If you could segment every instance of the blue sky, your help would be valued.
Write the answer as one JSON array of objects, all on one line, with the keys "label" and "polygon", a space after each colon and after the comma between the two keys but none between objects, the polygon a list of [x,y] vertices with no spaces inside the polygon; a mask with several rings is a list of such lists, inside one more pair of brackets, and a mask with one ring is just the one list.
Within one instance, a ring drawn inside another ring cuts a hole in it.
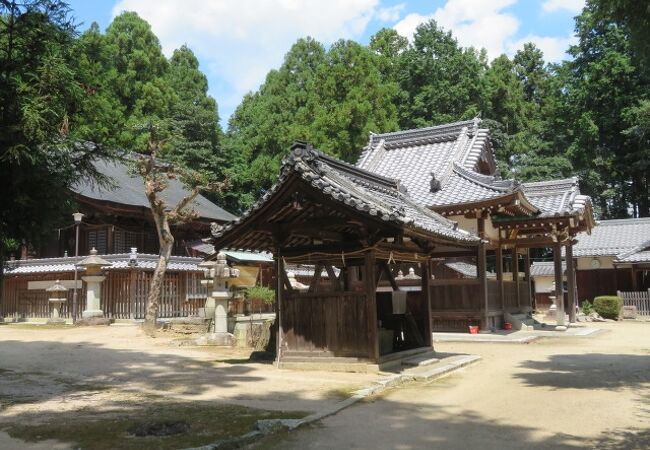
[{"label": "blue sky", "polygon": [[574,16],[578,14],[584,4],[583,0],[365,0],[166,0],[70,0],[70,5],[83,31],[95,20],[103,30],[116,14],[124,10],[135,11],[150,23],[168,57],[179,45],[187,44],[196,53],[204,73],[208,76],[211,95],[217,99],[223,125],[246,93],[256,89],[270,69],[279,66],[285,53],[296,39],[309,35],[326,44],[345,38],[367,43],[370,36],[383,27],[391,27],[409,37],[418,24],[433,17],[442,26],[452,31],[462,45],[486,48],[491,59],[502,53],[511,55],[527,41],[534,41],[544,52],[547,60],[558,61],[566,57],[564,52],[573,41]]}]

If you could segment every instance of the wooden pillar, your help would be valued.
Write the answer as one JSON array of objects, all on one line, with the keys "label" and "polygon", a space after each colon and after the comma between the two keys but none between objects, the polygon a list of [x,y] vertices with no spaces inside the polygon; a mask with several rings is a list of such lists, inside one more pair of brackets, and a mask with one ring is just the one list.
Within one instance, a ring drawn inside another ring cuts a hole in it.
[{"label": "wooden pillar", "polygon": [[527,299],[526,301],[528,306],[532,308],[533,302],[532,288],[531,281],[530,268],[531,264],[530,259],[530,249],[526,247],[526,251],[524,259],[525,269],[526,291],[527,295]]},{"label": "wooden pillar", "polygon": [[512,276],[515,296],[516,300],[517,308],[521,310],[521,302],[519,288],[519,268],[518,251],[516,246],[512,248]]},{"label": "wooden pillar", "polygon": [[489,319],[488,314],[489,310],[488,299],[487,276],[486,246],[483,240],[485,235],[485,220],[482,216],[477,219],[477,224],[478,234],[481,239],[478,249],[477,262],[477,269],[479,281],[479,297],[482,313],[482,320],[481,329],[485,330],[489,330]]},{"label": "wooden pillar", "polygon": [[569,243],[566,247],[566,253],[565,257],[566,261],[566,271],[568,295],[569,319],[570,323],[576,323],[576,311],[575,272],[575,268],[573,256],[573,244]]},{"label": "wooden pillar", "polygon": [[279,364],[281,360],[281,355],[283,340],[282,311],[282,297],[284,285],[283,275],[285,272],[284,264],[280,249],[278,246],[275,253],[276,259],[275,263],[276,269],[276,306],[277,310],[276,315],[276,319],[278,323],[276,343],[276,360]]},{"label": "wooden pillar", "polygon": [[496,275],[498,287],[499,299],[501,309],[504,310],[505,308],[505,297],[504,293],[503,272],[503,250],[500,244],[496,250]]},{"label": "wooden pillar", "polygon": [[431,298],[430,284],[431,276],[431,263],[429,257],[423,262],[421,264],[421,287],[422,301],[426,303],[427,319],[425,322],[425,338],[424,336],[425,345],[433,347],[432,332],[432,321]]},{"label": "wooden pillar", "polygon": [[556,299],[556,307],[557,305],[556,313],[557,325],[565,326],[563,290],[563,276],[562,265],[561,244],[554,244],[553,252],[554,260],[555,295]]},{"label": "wooden pillar", "polygon": [[130,315],[131,319],[135,319],[137,310],[136,300],[137,300],[136,294],[137,286],[137,269],[131,269],[129,273],[129,287],[130,309]]},{"label": "wooden pillar", "polygon": [[378,332],[377,313],[376,290],[376,256],[374,251],[368,251],[365,255],[365,283],[366,299],[368,335],[368,355],[370,360],[378,363],[379,357],[379,347]]}]

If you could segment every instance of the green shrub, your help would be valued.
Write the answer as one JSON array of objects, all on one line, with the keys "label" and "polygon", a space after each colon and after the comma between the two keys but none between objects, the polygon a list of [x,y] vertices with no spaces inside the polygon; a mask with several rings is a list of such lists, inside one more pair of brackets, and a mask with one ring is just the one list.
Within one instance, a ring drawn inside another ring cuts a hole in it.
[{"label": "green shrub", "polygon": [[275,300],[275,292],[271,289],[267,287],[261,286],[253,286],[255,287],[250,287],[245,290],[244,295],[247,300],[257,300],[261,301],[266,304],[272,304]]},{"label": "green shrub", "polygon": [[623,299],[617,296],[599,296],[594,299],[593,309],[601,316],[604,318],[613,319],[617,319],[623,304]]},{"label": "green shrub", "polygon": [[588,315],[594,310],[593,305],[589,300],[585,300],[582,302],[581,309],[583,313],[583,314]]}]

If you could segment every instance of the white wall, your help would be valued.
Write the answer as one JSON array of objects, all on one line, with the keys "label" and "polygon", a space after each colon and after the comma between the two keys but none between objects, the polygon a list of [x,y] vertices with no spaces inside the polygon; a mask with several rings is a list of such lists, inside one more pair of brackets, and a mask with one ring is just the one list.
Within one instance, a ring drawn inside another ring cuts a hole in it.
[{"label": "white wall", "polygon": [[592,267],[592,260],[597,260],[601,263],[599,269],[613,269],[614,267],[613,263],[614,257],[610,256],[603,256],[599,257],[577,257],[577,270],[594,270],[594,267]]}]

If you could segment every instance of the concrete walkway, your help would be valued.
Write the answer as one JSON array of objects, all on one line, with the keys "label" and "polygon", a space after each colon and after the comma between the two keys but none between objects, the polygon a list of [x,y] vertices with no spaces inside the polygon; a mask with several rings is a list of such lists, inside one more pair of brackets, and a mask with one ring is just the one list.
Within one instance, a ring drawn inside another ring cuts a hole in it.
[{"label": "concrete walkway", "polygon": [[561,338],[584,337],[591,337],[607,331],[599,328],[589,327],[571,327],[564,331],[555,331],[551,326],[547,329],[537,329],[533,331],[509,331],[501,330],[493,332],[475,334],[463,333],[439,332],[433,333],[434,342],[479,342],[502,343],[518,343],[523,344],[532,342],[540,338]]}]

